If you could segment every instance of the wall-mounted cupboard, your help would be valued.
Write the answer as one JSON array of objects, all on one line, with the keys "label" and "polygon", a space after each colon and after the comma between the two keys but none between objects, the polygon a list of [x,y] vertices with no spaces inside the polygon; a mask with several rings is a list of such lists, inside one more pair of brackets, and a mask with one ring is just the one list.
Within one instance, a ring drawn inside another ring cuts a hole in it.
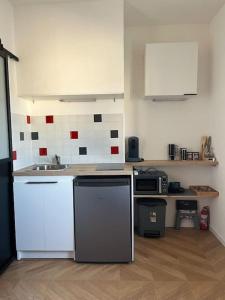
[{"label": "wall-mounted cupboard", "polygon": [[109,98],[111,94],[113,99],[124,93],[124,4],[122,0],[107,1],[103,0],[97,0],[95,1],[82,1],[41,4],[36,4],[17,6],[15,10],[16,24],[17,48],[17,52],[21,60],[17,66],[18,84],[18,92],[20,97],[39,97],[59,95],[64,95],[64,99],[68,95],[75,95],[82,98],[92,96],[103,98]]},{"label": "wall-mounted cupboard", "polygon": [[145,97],[155,100],[174,100],[178,99],[181,100],[186,98],[191,95],[196,95],[198,92],[197,80],[198,76],[198,44],[195,42],[175,42],[173,43],[152,43],[146,45],[145,60]]}]

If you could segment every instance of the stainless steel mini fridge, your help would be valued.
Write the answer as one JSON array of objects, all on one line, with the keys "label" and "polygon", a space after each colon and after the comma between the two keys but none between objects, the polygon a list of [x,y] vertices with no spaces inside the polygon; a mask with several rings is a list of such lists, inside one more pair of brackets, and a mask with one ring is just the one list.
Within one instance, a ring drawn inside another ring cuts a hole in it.
[{"label": "stainless steel mini fridge", "polygon": [[132,259],[132,245],[131,212],[131,180],[129,176],[78,176],[75,180],[74,196],[75,222],[75,261],[80,262],[107,263],[113,263],[130,262]]}]

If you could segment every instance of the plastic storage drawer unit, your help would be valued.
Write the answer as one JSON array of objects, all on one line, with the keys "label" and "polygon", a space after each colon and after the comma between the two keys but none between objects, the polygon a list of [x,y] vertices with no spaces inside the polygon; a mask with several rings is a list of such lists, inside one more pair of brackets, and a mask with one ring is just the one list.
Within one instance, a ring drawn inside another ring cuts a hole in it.
[{"label": "plastic storage drawer unit", "polygon": [[152,199],[140,198],[137,204],[138,212],[138,234],[145,237],[157,237],[164,236],[165,234],[165,224],[166,208],[167,202],[163,199]]}]

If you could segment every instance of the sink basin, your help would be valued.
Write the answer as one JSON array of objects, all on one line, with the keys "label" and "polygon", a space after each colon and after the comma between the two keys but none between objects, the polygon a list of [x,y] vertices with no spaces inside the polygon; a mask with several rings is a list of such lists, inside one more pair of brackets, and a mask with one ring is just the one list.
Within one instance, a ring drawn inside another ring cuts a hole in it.
[{"label": "sink basin", "polygon": [[62,164],[58,165],[52,164],[45,164],[41,165],[35,165],[32,169],[32,170],[43,171],[54,171],[63,170],[69,168],[69,165]]}]

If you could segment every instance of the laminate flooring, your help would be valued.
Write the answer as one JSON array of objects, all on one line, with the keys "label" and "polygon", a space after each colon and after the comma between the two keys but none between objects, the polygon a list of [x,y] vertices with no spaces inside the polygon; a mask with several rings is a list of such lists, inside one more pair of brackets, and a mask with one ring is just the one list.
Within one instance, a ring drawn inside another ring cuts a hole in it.
[{"label": "laminate flooring", "polygon": [[182,229],[178,231],[167,229],[166,236],[162,238],[152,239],[135,236],[135,262],[130,264],[78,264],[71,260],[34,260],[14,261],[7,270],[0,277],[0,299],[15,300],[97,300],[111,300],[115,299],[126,300],[149,300],[153,299],[166,300],[193,300],[197,299],[220,300],[225,299],[225,249],[215,237],[209,232],[197,231],[193,229]]}]

